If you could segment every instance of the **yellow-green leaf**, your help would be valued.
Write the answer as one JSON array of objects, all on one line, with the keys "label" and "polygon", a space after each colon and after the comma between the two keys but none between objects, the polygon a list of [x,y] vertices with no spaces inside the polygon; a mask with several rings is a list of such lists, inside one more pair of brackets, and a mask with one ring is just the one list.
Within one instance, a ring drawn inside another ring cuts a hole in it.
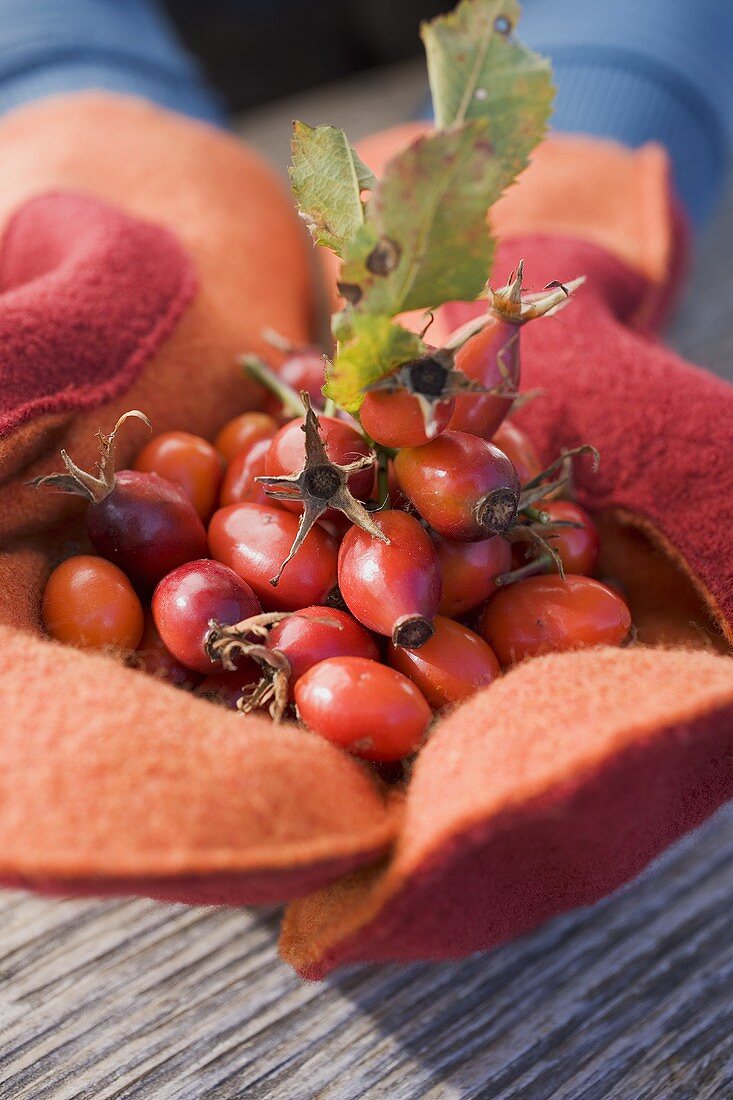
[{"label": "yellow-green leaf", "polygon": [[420,356],[426,349],[420,337],[384,316],[363,314],[354,311],[341,325],[339,331],[350,338],[339,343],[334,363],[330,371],[324,391],[325,395],[350,412],[357,413],[364,398],[364,389],[400,365]]},{"label": "yellow-green leaf", "polygon": [[430,308],[452,299],[472,299],[480,293],[488,277],[493,251],[486,218],[488,207],[500,196],[504,167],[494,154],[486,120],[475,120],[450,130],[429,132],[391,159],[367,206],[366,221],[345,251],[341,282],[358,287],[361,293],[352,297],[359,311],[394,315],[411,309]]},{"label": "yellow-green leaf", "polygon": [[522,45],[513,35],[521,10],[516,0],[462,0],[454,10],[421,26],[421,34],[426,51],[436,127],[440,129],[461,124],[467,120],[481,118],[489,121],[489,136],[497,157],[504,163],[504,187],[526,166],[529,154],[545,133],[554,94],[549,63]]},{"label": "yellow-green leaf", "polygon": [[292,141],[292,163],[290,177],[301,215],[308,225],[315,242],[331,248],[340,256],[346,242],[352,239],[363,222],[364,214],[361,192],[372,188],[376,182],[373,175],[351,146],[343,131],[331,126],[311,127],[302,122],[294,122]]}]

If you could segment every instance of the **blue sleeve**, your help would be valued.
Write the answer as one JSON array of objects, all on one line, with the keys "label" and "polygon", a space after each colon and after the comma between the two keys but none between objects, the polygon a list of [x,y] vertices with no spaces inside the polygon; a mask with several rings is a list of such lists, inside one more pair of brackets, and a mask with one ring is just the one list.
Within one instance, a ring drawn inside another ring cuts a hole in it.
[{"label": "blue sleeve", "polygon": [[0,0],[0,112],[43,96],[88,89],[100,89],[142,96],[162,105],[194,117],[222,124],[226,122],[226,108],[217,95],[207,86],[195,61],[182,49],[168,20],[155,0]]},{"label": "blue sleeve", "polygon": [[556,129],[613,138],[632,147],[653,139],[663,144],[670,153],[678,192],[694,221],[699,224],[707,217],[720,193],[728,165],[733,129],[733,0],[524,0],[519,32],[521,39],[553,61],[557,94],[553,125]]}]

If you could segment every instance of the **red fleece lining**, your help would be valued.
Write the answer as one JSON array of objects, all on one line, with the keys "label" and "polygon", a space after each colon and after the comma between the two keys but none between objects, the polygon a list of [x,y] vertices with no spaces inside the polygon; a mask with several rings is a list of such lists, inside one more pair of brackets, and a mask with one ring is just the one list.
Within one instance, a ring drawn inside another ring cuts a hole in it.
[{"label": "red fleece lining", "polygon": [[196,290],[196,277],[191,261],[174,236],[164,228],[138,220],[90,196],[73,193],[49,193],[27,200],[8,222],[0,247],[0,433],[7,434],[38,415],[91,408],[102,404],[128,389],[169,334]]}]

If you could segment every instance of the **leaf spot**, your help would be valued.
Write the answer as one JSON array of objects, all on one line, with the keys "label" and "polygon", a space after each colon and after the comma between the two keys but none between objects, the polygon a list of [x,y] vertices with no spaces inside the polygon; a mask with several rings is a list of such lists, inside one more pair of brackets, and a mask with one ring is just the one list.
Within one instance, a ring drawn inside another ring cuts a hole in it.
[{"label": "leaf spot", "polygon": [[402,253],[402,249],[400,245],[389,237],[383,236],[369,254],[366,260],[366,267],[372,274],[380,276],[387,276],[398,266]]}]

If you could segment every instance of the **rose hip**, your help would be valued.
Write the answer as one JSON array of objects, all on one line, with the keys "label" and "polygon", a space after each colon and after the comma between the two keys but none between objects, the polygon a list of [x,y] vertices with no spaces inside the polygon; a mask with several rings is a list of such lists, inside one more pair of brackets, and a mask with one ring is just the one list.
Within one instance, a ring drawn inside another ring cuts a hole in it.
[{"label": "rose hip", "polygon": [[277,507],[252,503],[241,503],[222,508],[214,514],[208,529],[212,556],[232,568],[251,587],[266,609],[279,610],[297,610],[305,605],[322,604],[336,583],[338,543],[330,534],[317,525],[310,531],[297,554],[286,566],[276,588],[270,583],[288,554],[298,532],[298,517]]},{"label": "rose hip", "polygon": [[227,422],[221,430],[216,438],[214,446],[223,456],[226,462],[230,463],[238,455],[247,450],[259,441],[272,438],[278,430],[278,422],[271,416],[265,413],[253,411],[244,413]]},{"label": "rose hip", "polygon": [[494,434],[491,442],[506,454],[516,469],[520,482],[522,486],[542,472],[542,466],[539,456],[533,443],[527,434],[523,431],[511,420],[507,419],[503,421]]},{"label": "rose hip", "polygon": [[398,482],[404,493],[424,519],[443,537],[456,541],[475,541],[503,533],[515,523],[521,487],[516,472],[506,455],[486,440],[463,432],[448,431],[422,447],[401,450],[396,456],[394,466]]},{"label": "rose hip", "polygon": [[496,591],[495,577],[512,569],[512,547],[507,540],[499,536],[475,542],[456,542],[443,539],[436,535],[434,541],[442,569],[442,595],[439,608],[440,614],[453,618],[458,618],[486,601]]},{"label": "rose hip", "polygon": [[450,619],[439,615],[435,620],[435,634],[417,650],[400,649],[389,644],[387,654],[388,663],[413,681],[433,708],[437,709],[460,702],[491,683],[500,673],[500,666],[491,648],[477,633]]},{"label": "rose hip", "polygon": [[359,414],[362,426],[369,436],[382,446],[393,448],[420,446],[446,429],[452,416],[455,402],[452,397],[435,405],[430,424],[426,427],[424,411],[415,395],[407,392],[375,392],[366,393]]},{"label": "rose hip", "polygon": [[417,687],[401,673],[377,662],[358,657],[337,657],[321,661],[302,676],[295,685],[295,701],[301,719],[308,728],[358,756],[376,762],[396,761],[415,751],[422,740],[432,717],[429,705]]},{"label": "rose hip", "polygon": [[600,547],[600,539],[594,523],[589,514],[580,506],[571,501],[555,500],[544,502],[541,506],[541,510],[549,515],[551,523],[573,523],[581,526],[549,528],[544,537],[560,557],[565,571],[571,574],[588,574],[593,572],[597,564]]},{"label": "rose hip", "polygon": [[363,530],[353,527],[344,537],[338,557],[338,585],[344,600],[352,614],[367,628],[392,639],[397,646],[419,647],[433,634],[432,621],[437,611],[441,593],[440,567],[437,553],[430,538],[415,518],[405,512],[389,510],[373,514],[374,522],[389,539],[389,543],[379,541]]},{"label": "rose hip", "polygon": [[146,473],[154,473],[177,486],[194,507],[198,515],[205,523],[215,508],[224,470],[223,458],[213,445],[203,438],[184,431],[170,431],[158,435],[145,446],[136,459],[133,469]]},{"label": "rose hip", "polygon": [[559,575],[541,575],[527,578],[500,590],[488,603],[481,616],[479,632],[492,648],[504,667],[530,656],[604,644],[617,646],[627,637],[631,624],[629,609],[616,592],[597,581],[584,576],[567,575],[564,580]]},{"label": "rose hip", "polygon": [[63,561],[49,576],[43,596],[42,616],[47,632],[57,640],[80,648],[99,649],[110,647],[134,650],[140,640],[143,630],[143,611],[139,600],[126,576],[114,565],[105,559],[90,555],[80,555]]},{"label": "rose hip", "polygon": [[340,610],[326,606],[311,606],[297,612],[274,626],[270,632],[266,643],[269,649],[276,649],[286,657],[291,669],[290,683],[291,697],[294,684],[314,665],[327,658],[347,656],[379,661],[379,652],[374,639],[352,616]]},{"label": "rose hip", "polygon": [[204,527],[192,504],[176,486],[156,474],[127,470],[116,473],[114,467],[115,437],[126,420],[135,417],[150,425],[142,413],[135,410],[121,416],[109,436],[100,435],[100,455],[97,474],[88,473],[77,466],[65,451],[60,452],[66,472],[39,478],[33,483],[37,486],[51,486],[82,497],[89,502],[86,521],[88,537],[96,550],[119,567],[135,585],[145,590],[151,590],[161,578],[185,562],[206,556],[208,549]]},{"label": "rose hip", "polygon": [[[268,477],[277,477],[298,473],[303,470],[306,460],[304,418],[297,418],[284,425],[272,440],[265,462],[265,472]],[[318,424],[328,460],[336,465],[343,466],[371,456],[372,452],[362,435],[351,425],[335,418],[321,415],[318,419]],[[374,484],[374,470],[372,465],[349,476],[348,486],[353,496],[361,500],[368,500]],[[303,512],[303,503],[299,500],[279,499],[278,503],[284,508],[295,513]]]},{"label": "rose hip", "polygon": [[265,475],[266,460],[270,445],[270,438],[265,438],[254,442],[246,449],[235,456],[230,463],[225,474],[220,493],[220,505],[225,506],[237,503],[249,502],[270,505],[271,501],[267,496],[262,485],[254,479]]},{"label": "rose hip", "polygon": [[206,556],[208,550],[205,530],[193,507],[177,487],[157,475],[124,470],[117,473],[113,490],[99,502],[90,503],[87,513],[87,530],[90,540],[97,551],[120,567],[133,582],[145,590],[151,589],[160,579],[185,562]]},{"label": "rose hip", "polygon": [[[323,408],[323,397],[322,390],[325,380],[325,372],[323,354],[319,348],[306,348],[291,351],[276,371],[277,376],[297,393],[307,391],[314,408]],[[264,405],[264,410],[275,418],[289,415],[275,394],[269,394]]]},{"label": "rose hip", "polygon": [[177,660],[195,671],[210,675],[218,666],[210,657],[206,644],[212,621],[225,625],[233,625],[260,613],[261,607],[253,591],[233,570],[217,561],[199,560],[183,565],[161,580],[153,594],[152,613],[156,627],[164,644]]}]

